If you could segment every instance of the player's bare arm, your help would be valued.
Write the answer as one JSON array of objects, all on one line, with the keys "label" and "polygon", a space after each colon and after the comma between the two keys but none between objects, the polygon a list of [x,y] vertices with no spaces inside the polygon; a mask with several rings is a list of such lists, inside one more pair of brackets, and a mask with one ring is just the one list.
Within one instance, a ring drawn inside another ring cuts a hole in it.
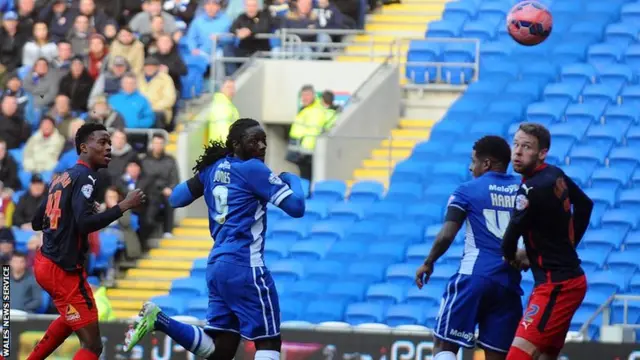
[{"label": "player's bare arm", "polygon": [[429,278],[433,272],[435,262],[449,249],[461,227],[461,223],[454,221],[446,221],[437,235],[429,254],[422,265],[417,269],[415,281],[416,285],[421,289],[429,280]]}]

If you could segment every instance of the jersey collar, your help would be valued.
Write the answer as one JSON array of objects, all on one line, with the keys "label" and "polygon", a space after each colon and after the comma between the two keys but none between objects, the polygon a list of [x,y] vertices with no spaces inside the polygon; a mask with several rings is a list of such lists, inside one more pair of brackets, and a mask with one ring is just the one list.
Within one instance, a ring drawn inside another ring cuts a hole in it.
[{"label": "jersey collar", "polygon": [[529,176],[522,176],[522,181],[523,183],[529,178],[533,176],[537,173],[548,167],[548,164],[546,163],[542,163],[542,164],[535,168]]},{"label": "jersey collar", "polygon": [[90,169],[91,169],[91,166],[85,162],[81,160],[79,160],[78,159],[77,164],[82,165]]}]

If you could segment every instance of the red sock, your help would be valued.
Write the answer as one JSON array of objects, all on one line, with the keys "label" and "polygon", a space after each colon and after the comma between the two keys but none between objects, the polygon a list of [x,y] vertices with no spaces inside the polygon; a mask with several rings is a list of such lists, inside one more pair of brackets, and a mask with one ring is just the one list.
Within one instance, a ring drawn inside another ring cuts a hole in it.
[{"label": "red sock", "polygon": [[532,356],[523,350],[517,347],[511,346],[505,360],[533,360]]},{"label": "red sock", "polygon": [[62,317],[59,317],[51,323],[42,339],[36,344],[33,351],[26,360],[41,360],[45,359],[63,343],[73,332],[71,328],[67,325]]},{"label": "red sock", "polygon": [[73,358],[73,360],[98,360],[99,356],[93,352],[87,349],[81,348],[82,349],[78,350]]}]

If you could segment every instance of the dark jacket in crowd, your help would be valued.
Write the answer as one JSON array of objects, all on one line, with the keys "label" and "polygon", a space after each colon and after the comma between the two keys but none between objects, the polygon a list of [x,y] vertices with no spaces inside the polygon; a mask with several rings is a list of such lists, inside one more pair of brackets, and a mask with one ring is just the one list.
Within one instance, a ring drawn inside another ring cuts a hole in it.
[{"label": "dark jacket in crowd", "polygon": [[42,300],[42,290],[36,281],[34,276],[28,269],[20,279],[11,278],[10,285],[10,291],[11,295],[10,302],[10,308],[12,309],[24,311],[30,313],[35,313],[37,309],[41,306]]},{"label": "dark jacket in crowd", "polygon": [[40,13],[40,19],[48,24],[51,41],[56,43],[66,38],[67,35],[73,26],[73,23],[77,15],[77,11],[68,7],[62,14],[56,14],[53,10],[53,3],[49,3]]},{"label": "dark jacket in crowd", "polygon": [[22,58],[22,48],[25,44],[25,40],[18,31],[15,36],[10,36],[5,30],[4,28],[0,27],[0,63],[6,67],[7,72],[11,72],[20,67]]},{"label": "dark jacket in crowd", "polygon": [[116,184],[124,172],[126,167],[132,160],[137,158],[138,155],[135,151],[130,144],[126,144],[122,150],[117,150],[112,147],[111,160],[107,169],[111,178],[111,183]]},{"label": "dark jacket in crowd", "polygon": [[36,211],[41,202],[46,198],[46,190],[41,196],[37,197],[32,196],[28,190],[20,199],[16,205],[13,216],[13,225],[19,227],[23,225],[31,222]]},{"label": "dark jacket in crowd", "polygon": [[263,10],[258,13],[255,18],[251,18],[245,13],[238,16],[232,24],[230,30],[231,33],[235,33],[237,29],[246,28],[251,29],[252,35],[240,41],[237,47],[240,52],[240,56],[249,56],[258,51],[270,51],[271,49],[269,39],[257,39],[253,34],[259,34],[272,33],[273,30],[277,28],[277,20],[273,18],[268,10]]},{"label": "dark jacket in crowd", "polygon": [[85,69],[79,78],[74,78],[70,72],[61,79],[59,89],[59,93],[68,96],[71,100],[71,108],[75,111],[87,112],[87,104],[94,82],[86,69]]},{"label": "dark jacket in crowd", "polygon": [[169,70],[169,74],[172,79],[177,90],[180,91],[182,87],[181,81],[181,77],[187,74],[188,70],[185,64],[176,47],[174,47],[170,53],[166,54],[162,54],[158,52],[154,53],[154,57],[158,59],[161,64],[167,66]]},{"label": "dark jacket in crowd", "polygon": [[8,117],[0,114],[0,137],[6,141],[7,145],[7,149],[14,149],[19,147],[29,138],[31,131],[30,127],[27,124],[22,116],[18,114]]},{"label": "dark jacket in crowd", "polygon": [[170,155],[164,154],[158,158],[156,158],[149,153],[144,158],[142,161],[142,169],[144,169],[145,174],[151,181],[149,189],[150,194],[154,194],[157,196],[161,196],[160,194],[165,187],[174,188],[179,182],[179,177],[177,169],[177,164],[174,158]]},{"label": "dark jacket in crowd", "polygon": [[4,187],[7,187],[15,190],[19,190],[21,188],[21,184],[18,175],[18,167],[16,161],[7,153],[4,159],[0,161],[0,181],[2,181]]}]

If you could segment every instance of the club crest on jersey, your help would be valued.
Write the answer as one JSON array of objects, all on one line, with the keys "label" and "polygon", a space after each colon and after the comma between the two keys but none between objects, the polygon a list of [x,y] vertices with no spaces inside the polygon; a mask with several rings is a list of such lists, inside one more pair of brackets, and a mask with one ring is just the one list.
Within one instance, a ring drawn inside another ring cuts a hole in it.
[{"label": "club crest on jersey", "polygon": [[527,208],[529,204],[528,199],[524,194],[519,194],[516,198],[515,202],[516,204],[516,210],[521,211]]},{"label": "club crest on jersey", "polygon": [[82,186],[81,191],[84,196],[88,199],[91,197],[93,190],[93,185],[89,184],[86,184]]},{"label": "club crest on jersey", "polygon": [[282,185],[283,183],[281,179],[276,175],[272,173],[271,173],[269,177],[269,183],[271,183],[273,185]]}]

